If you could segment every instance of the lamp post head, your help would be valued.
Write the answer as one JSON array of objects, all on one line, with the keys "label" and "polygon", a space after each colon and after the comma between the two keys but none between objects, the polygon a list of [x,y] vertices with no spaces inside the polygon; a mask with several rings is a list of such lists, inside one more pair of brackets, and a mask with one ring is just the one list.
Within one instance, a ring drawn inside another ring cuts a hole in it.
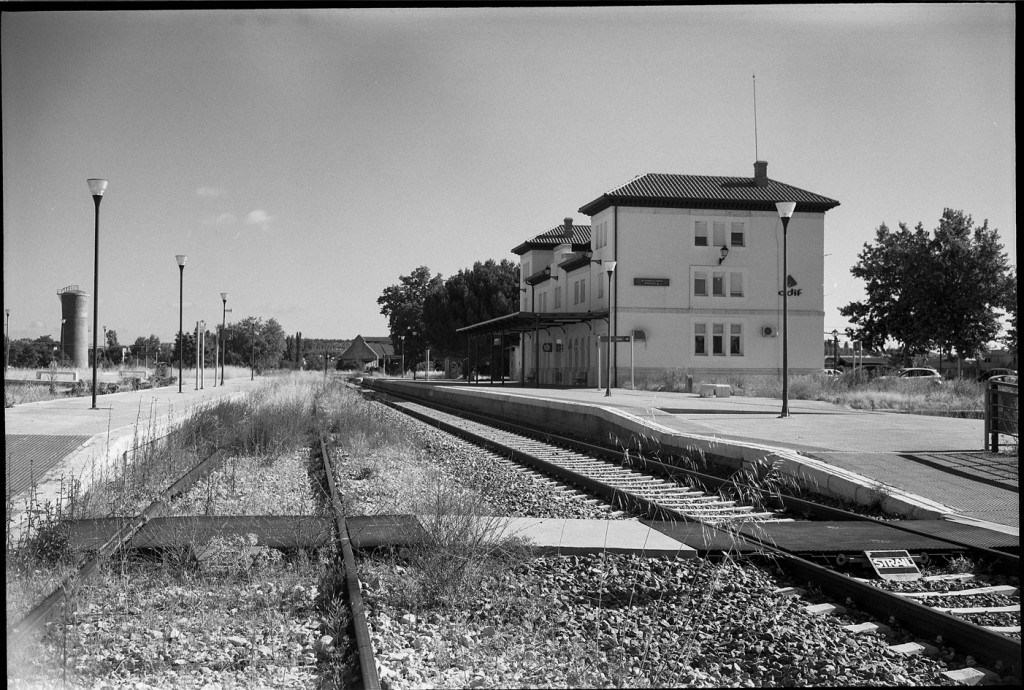
[{"label": "lamp post head", "polygon": [[777,210],[780,217],[787,219],[792,217],[796,206],[796,202],[788,201],[781,201],[776,203]]},{"label": "lamp post head", "polygon": [[183,268],[185,266],[187,259],[187,255],[176,255],[176,259],[179,267]]},{"label": "lamp post head", "polygon": [[729,247],[723,245],[720,250],[720,254],[719,265],[721,265],[729,254]]},{"label": "lamp post head", "polygon": [[607,272],[610,274],[614,272],[617,266],[617,261],[606,261],[605,264]]},{"label": "lamp post head", "polygon": [[94,178],[87,179],[91,195],[95,197],[102,197],[108,184],[108,181],[104,179]]},{"label": "lamp post head", "polygon": [[834,330],[830,333],[834,336],[832,337],[838,337],[839,333],[837,329],[833,329]]},{"label": "lamp post head", "polygon": [[226,301],[228,297],[228,293],[224,292],[223,292],[219,294],[221,295],[222,301],[226,303]]}]

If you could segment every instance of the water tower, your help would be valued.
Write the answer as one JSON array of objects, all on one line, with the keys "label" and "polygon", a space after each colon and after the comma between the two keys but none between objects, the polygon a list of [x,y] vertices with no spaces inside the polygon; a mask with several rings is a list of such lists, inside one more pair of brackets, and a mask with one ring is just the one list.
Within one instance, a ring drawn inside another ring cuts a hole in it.
[{"label": "water tower", "polygon": [[63,330],[63,350],[66,356],[71,359],[74,367],[84,369],[89,367],[88,356],[87,305],[88,294],[78,289],[78,285],[71,285],[64,288],[57,293],[61,303],[62,318],[64,319]]}]

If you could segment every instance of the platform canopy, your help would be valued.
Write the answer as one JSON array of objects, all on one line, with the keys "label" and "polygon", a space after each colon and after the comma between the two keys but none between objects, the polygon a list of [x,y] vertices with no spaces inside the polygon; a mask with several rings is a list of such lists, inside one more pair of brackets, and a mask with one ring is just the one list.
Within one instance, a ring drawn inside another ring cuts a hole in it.
[{"label": "platform canopy", "polygon": [[469,336],[505,333],[520,333],[531,332],[581,323],[608,319],[608,310],[601,311],[575,312],[517,312],[467,326],[456,330],[457,333]]}]

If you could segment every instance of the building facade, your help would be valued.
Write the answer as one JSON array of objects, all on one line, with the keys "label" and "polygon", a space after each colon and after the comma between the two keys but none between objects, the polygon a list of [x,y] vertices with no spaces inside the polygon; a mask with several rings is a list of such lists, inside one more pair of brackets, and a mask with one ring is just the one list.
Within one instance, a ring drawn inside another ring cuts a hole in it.
[{"label": "building facade", "polygon": [[[608,356],[611,356],[611,386],[681,375],[781,374],[783,291],[787,291],[789,367],[792,374],[820,371],[822,362],[825,213],[840,202],[767,178],[767,162],[755,162],[753,178],[660,174],[644,174],[582,206],[578,211],[590,217],[590,225],[574,226],[571,219],[513,248],[521,262],[521,313],[464,329],[469,335],[510,330],[522,334],[513,359],[521,379],[544,385],[607,385]],[[783,275],[784,229],[775,205],[779,201],[797,202],[785,238],[788,271]],[[601,342],[609,334],[627,342]]]}]

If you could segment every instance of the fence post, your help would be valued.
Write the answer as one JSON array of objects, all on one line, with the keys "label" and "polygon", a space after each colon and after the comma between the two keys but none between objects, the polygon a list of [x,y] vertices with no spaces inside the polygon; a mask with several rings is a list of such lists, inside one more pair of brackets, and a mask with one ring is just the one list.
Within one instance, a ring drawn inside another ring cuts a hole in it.
[{"label": "fence post", "polygon": [[985,389],[983,401],[984,411],[984,451],[989,453],[991,444],[992,416],[992,394],[993,390],[990,382],[987,382]]}]

